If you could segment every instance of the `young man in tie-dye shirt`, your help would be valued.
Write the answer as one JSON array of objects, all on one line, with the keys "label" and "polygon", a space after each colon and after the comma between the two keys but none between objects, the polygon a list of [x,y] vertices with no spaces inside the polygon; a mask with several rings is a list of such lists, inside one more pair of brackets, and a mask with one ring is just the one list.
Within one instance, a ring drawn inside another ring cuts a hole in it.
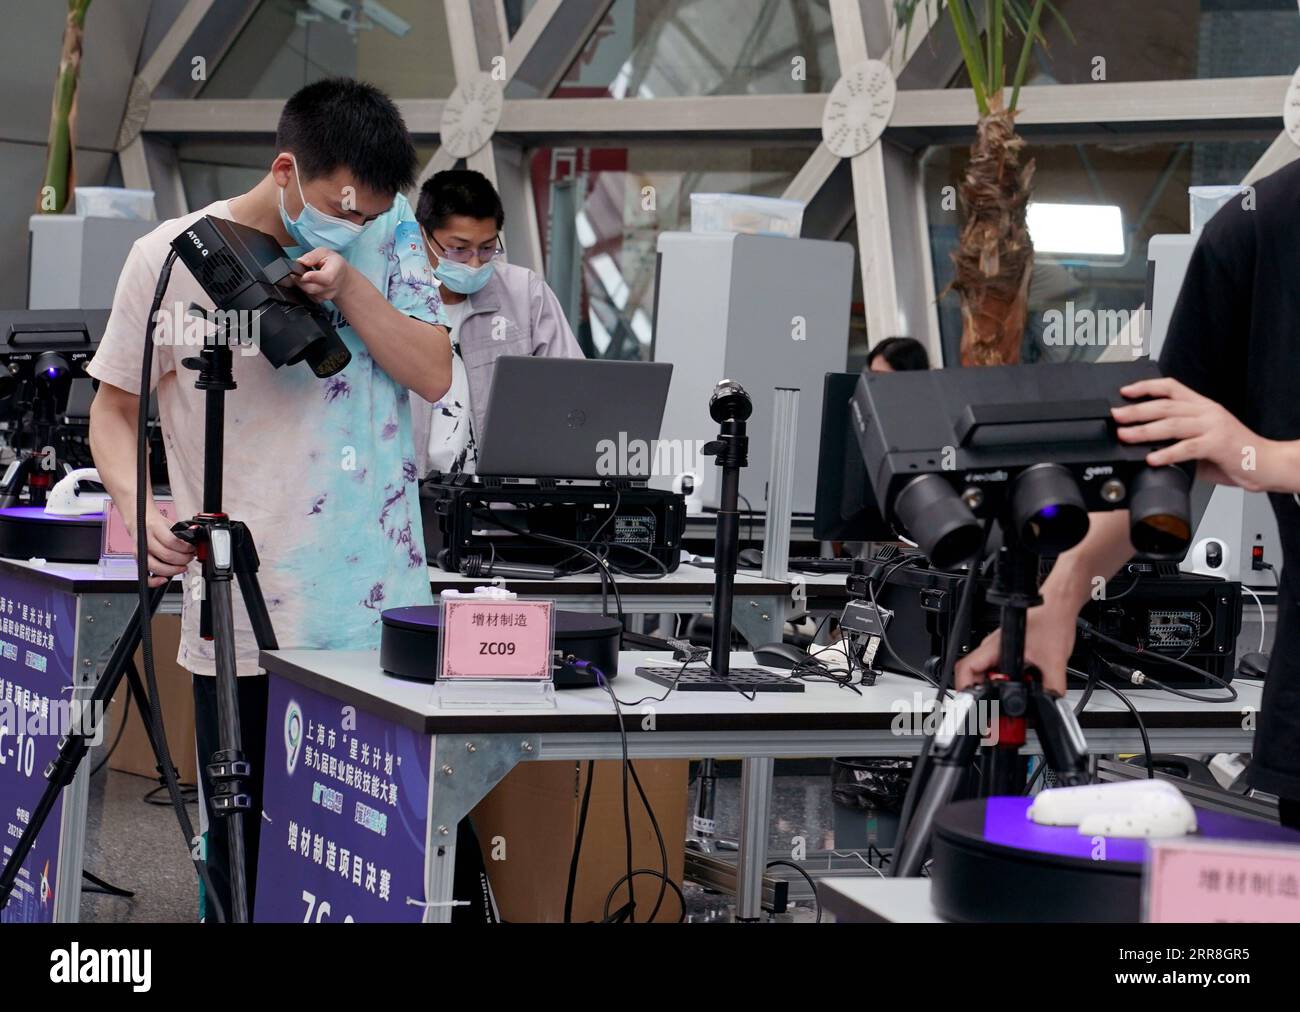
[{"label": "young man in tie-dye shirt", "polygon": [[[203,214],[229,219],[269,234],[311,270],[298,281],[305,293],[328,308],[353,358],[344,371],[321,381],[304,365],[275,369],[254,345],[234,354],[236,389],[226,396],[224,508],[253,533],[261,561],[260,580],[280,648],[362,649],[378,646],[382,609],[432,602],[419,516],[416,454],[410,427],[409,391],[436,401],[451,385],[451,347],[437,288],[427,281],[427,256],[418,265],[398,237],[400,224],[414,218],[401,192],[413,184],[417,155],[397,108],[382,92],[353,80],[335,79],[309,85],[285,102],[269,173],[248,192],[163,224],[136,243],[122,271],[107,331],[89,371],[101,384],[91,412],[91,447],[104,484],[126,516],[134,516],[136,423],[143,338],[156,281],[172,240]],[[188,270],[178,261],[163,301],[153,367],[171,485],[180,517],[200,512],[202,491],[205,396],[180,360],[197,352],[183,340],[185,306],[214,307]],[[200,571],[189,545],[175,537],[147,491],[147,553],[155,584],[186,574],[179,663],[193,673],[200,766],[218,747],[212,644],[198,636]],[[267,691],[247,615],[236,589],[235,615],[243,750],[254,763],[253,814],[260,811]],[[226,910],[230,910],[224,827],[208,835],[209,870]],[[254,881],[259,816],[245,817],[250,888]]]}]

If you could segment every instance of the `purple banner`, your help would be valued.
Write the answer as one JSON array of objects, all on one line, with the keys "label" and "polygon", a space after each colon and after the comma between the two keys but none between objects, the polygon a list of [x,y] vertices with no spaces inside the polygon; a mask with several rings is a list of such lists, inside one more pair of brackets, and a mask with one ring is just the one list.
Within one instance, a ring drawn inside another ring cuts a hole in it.
[{"label": "purple banner", "polygon": [[[43,770],[57,754],[59,737],[66,731],[71,712],[76,603],[74,595],[3,572],[0,576],[0,816],[4,829],[0,860],[7,861],[47,783]],[[0,914],[0,923],[53,921],[56,888],[80,888],[79,871],[71,883],[60,883],[58,861],[64,798],[60,796],[21,870],[8,904]]]},{"label": "purple banner", "polygon": [[254,920],[285,922],[419,922],[423,913],[431,739],[272,674],[269,685],[266,761]]}]

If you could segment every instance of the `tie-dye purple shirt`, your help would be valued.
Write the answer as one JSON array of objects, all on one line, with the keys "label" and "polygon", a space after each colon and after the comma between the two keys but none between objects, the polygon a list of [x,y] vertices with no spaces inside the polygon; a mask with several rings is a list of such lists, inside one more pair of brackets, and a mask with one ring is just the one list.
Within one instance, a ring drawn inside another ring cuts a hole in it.
[{"label": "tie-dye purple shirt", "polygon": [[[361,649],[378,647],[381,610],[432,601],[422,537],[408,394],[378,366],[353,328],[335,311],[335,324],[353,356],[345,371],[321,381],[302,365],[275,370],[260,354],[235,354],[234,369],[237,388],[227,397],[225,511],[250,526],[262,561],[259,576],[281,648]],[[231,217],[225,201],[164,225],[136,243],[123,271],[107,332],[89,371],[100,380],[133,392],[138,390],[143,327],[156,277],[171,240],[201,214]],[[204,399],[179,361],[193,350],[166,341],[156,350],[155,378],[172,485],[180,516],[197,513],[201,497]],[[344,254],[402,313],[432,323],[447,324],[438,291],[396,239],[398,223],[413,217],[408,203],[400,195],[392,209],[367,227]],[[196,565],[187,576],[179,664],[201,674],[214,674],[212,644],[198,638],[199,587]],[[190,274],[178,263],[164,302],[212,306]],[[257,650],[241,602],[236,602],[239,673],[255,673]]]}]

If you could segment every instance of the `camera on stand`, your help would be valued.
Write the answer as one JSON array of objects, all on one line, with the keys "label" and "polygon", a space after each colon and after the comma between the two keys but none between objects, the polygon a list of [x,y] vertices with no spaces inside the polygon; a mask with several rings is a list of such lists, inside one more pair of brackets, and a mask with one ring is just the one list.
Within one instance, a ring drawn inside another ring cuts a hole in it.
[{"label": "camera on stand", "polygon": [[[849,410],[868,476],[885,519],[917,545],[935,569],[968,566],[952,622],[959,634],[971,624],[980,566],[996,532],[999,536],[992,581],[983,599],[1000,610],[1001,657],[988,679],[947,699],[940,728],[922,754],[907,805],[900,846],[892,870],[896,876],[915,876],[924,863],[935,822],[977,760],[982,739],[972,718],[980,707],[997,707],[998,741],[982,755],[981,789],[989,795],[1015,795],[1025,788],[1027,768],[1022,752],[1031,715],[1048,763],[1064,786],[1087,781],[1087,746],[1070,703],[1043,687],[1040,673],[1025,661],[1026,614],[1038,603],[1042,560],[1074,548],[1088,532],[1090,513],[1128,509],[1133,546],[1148,560],[1181,559],[1192,536],[1191,466],[1152,468],[1145,462],[1154,445],[1120,443],[1111,409],[1127,403],[1120,389],[1160,374],[1152,362],[1110,364],[1081,363],[862,375]],[[951,684],[959,639],[950,635],[937,668],[941,697]]]}]

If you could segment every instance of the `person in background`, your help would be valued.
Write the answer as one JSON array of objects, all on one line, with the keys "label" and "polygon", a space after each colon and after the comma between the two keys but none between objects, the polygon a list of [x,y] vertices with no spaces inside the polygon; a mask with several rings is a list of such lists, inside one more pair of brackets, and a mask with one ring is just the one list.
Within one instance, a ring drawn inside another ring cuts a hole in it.
[{"label": "person in background", "polygon": [[[398,237],[403,221],[416,228],[402,192],[414,183],[417,153],[393,101],[376,88],[351,79],[330,79],[307,85],[284,103],[269,171],[251,190],[165,223],[135,243],[121,272],[107,329],[87,372],[101,382],[91,408],[90,439],[95,464],[115,504],[127,518],[135,515],[137,419],[145,328],[155,287],[171,242],[202,215],[226,219],[267,233],[307,268],[299,288],[326,308],[353,357],[346,368],[324,381],[303,365],[275,369],[261,353],[232,355],[236,389],[229,395],[225,425],[224,505],[230,516],[249,525],[260,557],[260,582],[280,648],[377,649],[381,609],[432,602],[422,539],[407,391],[436,401],[451,385],[451,348],[437,293],[400,254]],[[177,262],[162,303],[153,368],[171,484],[179,516],[195,516],[203,504],[205,395],[181,360],[192,351],[174,337],[184,325],[170,307],[214,304],[182,262]],[[185,574],[178,664],[192,673],[202,794],[213,797],[206,765],[219,747],[214,645],[200,636],[201,571],[192,546],[176,537],[146,486],[147,543],[142,545],[155,586]],[[255,884],[268,704],[268,679],[258,668],[258,649],[237,586],[234,605],[241,746],[254,771],[246,785],[253,804],[243,821],[250,899]],[[231,911],[226,827],[207,824],[206,863],[224,911]]]},{"label": "person in background", "polygon": [[867,362],[867,370],[875,372],[894,372],[928,370],[930,366],[929,356],[924,346],[917,340],[907,337],[890,337],[871,349]]},{"label": "person in background", "polygon": [[501,198],[487,177],[473,170],[449,170],[436,174],[423,184],[415,214],[426,245],[430,267],[450,323],[454,355],[452,388],[437,403],[411,398],[416,445],[424,449],[422,472],[474,473],[477,460],[477,435],[484,429],[495,361],[502,356],[584,357],[557,299],[542,277],[531,270],[505,262],[501,233],[506,218]]}]

